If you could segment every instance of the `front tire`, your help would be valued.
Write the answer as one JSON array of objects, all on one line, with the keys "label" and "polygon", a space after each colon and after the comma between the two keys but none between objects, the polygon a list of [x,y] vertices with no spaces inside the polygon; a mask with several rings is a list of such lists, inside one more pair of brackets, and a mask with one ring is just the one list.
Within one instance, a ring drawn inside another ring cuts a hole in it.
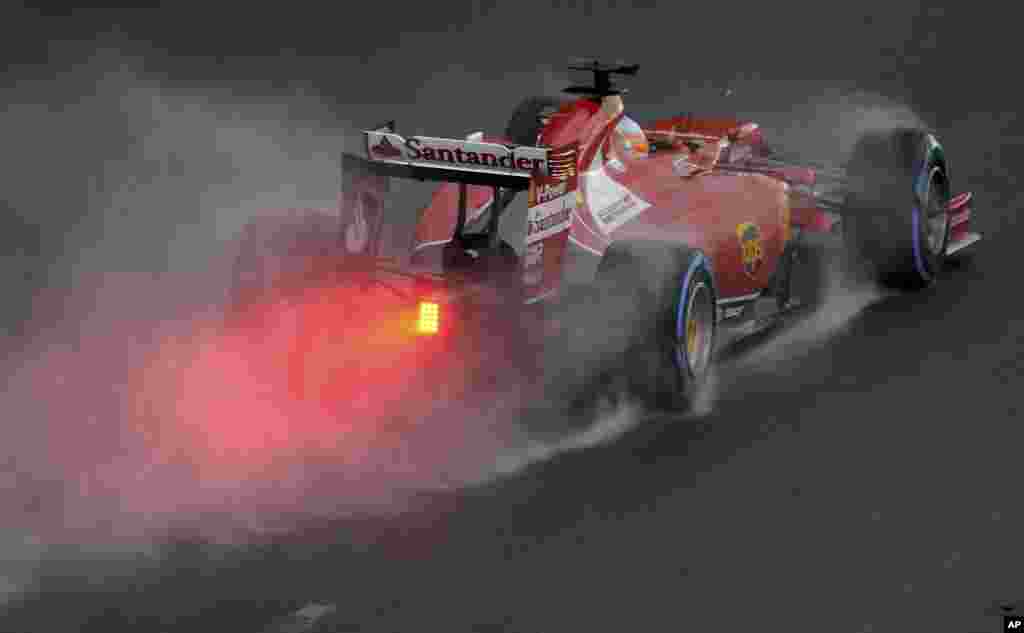
[{"label": "front tire", "polygon": [[951,192],[942,147],[933,135],[918,129],[898,129],[866,134],[855,146],[848,168],[849,188],[842,219],[845,240],[855,257],[868,265],[878,280],[885,286],[906,289],[919,289],[933,284],[944,263],[950,228],[947,210]]}]

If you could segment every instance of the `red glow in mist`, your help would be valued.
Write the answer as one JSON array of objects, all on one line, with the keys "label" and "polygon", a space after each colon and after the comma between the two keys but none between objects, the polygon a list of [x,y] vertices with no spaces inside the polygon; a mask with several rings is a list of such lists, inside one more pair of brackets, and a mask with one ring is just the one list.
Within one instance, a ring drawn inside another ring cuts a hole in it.
[{"label": "red glow in mist", "polygon": [[427,395],[441,382],[452,383],[451,367],[440,367],[435,338],[415,335],[416,313],[385,289],[344,288],[310,290],[297,300],[249,307],[250,322],[236,327],[202,326],[192,338],[163,339],[144,365],[133,400],[134,416],[142,422],[139,427],[165,459],[184,460],[211,472],[242,472],[271,469],[276,461],[299,457],[349,460],[365,449],[387,443],[390,433],[404,422],[428,412],[433,399]]},{"label": "red glow in mist", "polygon": [[172,294],[189,280],[179,276],[107,276],[108,291],[80,285],[86,299],[65,302],[64,322],[11,364],[18,367],[6,403],[12,431],[5,454],[14,455],[18,499],[3,502],[8,523],[25,525],[43,540],[85,538],[117,542],[187,524],[201,530],[223,523],[259,530],[289,518],[396,509],[418,491],[448,488],[489,472],[504,440],[498,417],[509,415],[509,407],[478,391],[487,358],[468,349],[454,350],[446,331],[454,318],[442,310],[439,334],[417,335],[418,303],[381,286],[342,285],[311,289],[248,306],[227,318],[217,306],[186,306]]}]

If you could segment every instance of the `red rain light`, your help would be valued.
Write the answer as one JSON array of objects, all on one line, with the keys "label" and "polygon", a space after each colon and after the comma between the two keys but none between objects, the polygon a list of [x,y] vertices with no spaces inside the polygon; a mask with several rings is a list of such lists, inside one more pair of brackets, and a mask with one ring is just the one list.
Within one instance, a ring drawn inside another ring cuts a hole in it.
[{"label": "red rain light", "polygon": [[439,330],[440,310],[439,304],[433,302],[421,301],[419,304],[419,314],[416,329],[417,333],[430,335],[437,334]]}]

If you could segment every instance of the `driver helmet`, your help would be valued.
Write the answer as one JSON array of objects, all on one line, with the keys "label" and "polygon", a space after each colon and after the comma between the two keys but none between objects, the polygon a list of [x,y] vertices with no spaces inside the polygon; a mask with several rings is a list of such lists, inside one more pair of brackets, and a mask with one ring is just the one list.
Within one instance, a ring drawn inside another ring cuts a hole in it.
[{"label": "driver helmet", "polygon": [[649,153],[649,143],[646,135],[638,123],[624,114],[621,118],[612,135],[612,152],[624,158],[634,159],[646,157]]}]

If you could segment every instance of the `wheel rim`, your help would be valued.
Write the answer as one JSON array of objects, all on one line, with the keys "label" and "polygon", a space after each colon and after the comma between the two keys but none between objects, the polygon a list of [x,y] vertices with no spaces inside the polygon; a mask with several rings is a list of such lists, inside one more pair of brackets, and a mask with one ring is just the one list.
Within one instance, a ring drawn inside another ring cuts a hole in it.
[{"label": "wheel rim", "polygon": [[711,318],[713,314],[710,288],[703,282],[698,282],[688,297],[683,338],[679,341],[680,355],[685,358],[687,367],[691,375],[697,377],[703,375],[710,357],[713,323]]},{"label": "wheel rim", "polygon": [[939,167],[934,167],[931,171],[929,178],[925,206],[925,234],[927,246],[931,255],[940,257],[945,247],[945,242],[948,229],[949,218],[941,195],[934,195],[938,179],[937,175],[939,171]]}]

